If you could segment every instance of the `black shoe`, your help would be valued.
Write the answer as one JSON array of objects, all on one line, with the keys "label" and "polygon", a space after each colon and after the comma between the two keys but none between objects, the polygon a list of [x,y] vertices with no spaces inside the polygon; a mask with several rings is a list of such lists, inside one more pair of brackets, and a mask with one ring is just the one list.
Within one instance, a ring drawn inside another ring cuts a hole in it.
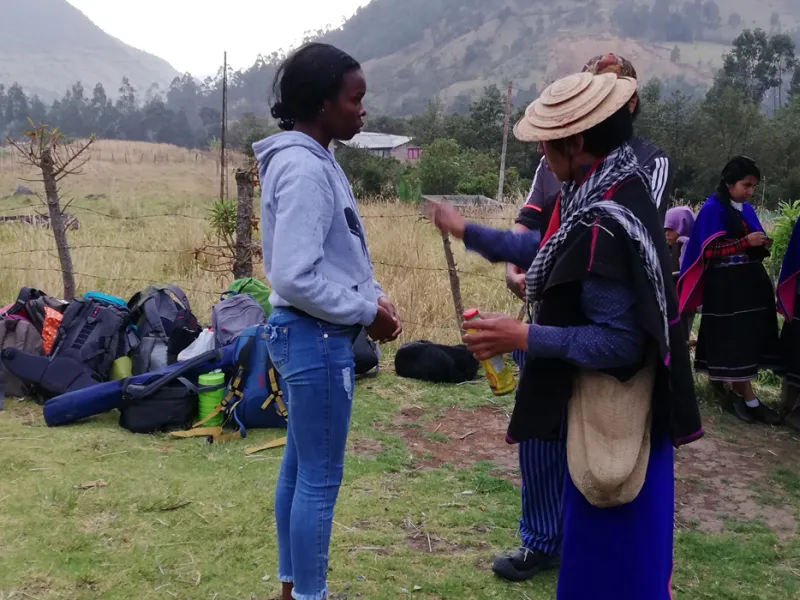
[{"label": "black shoe", "polygon": [[519,548],[518,550],[499,556],[495,559],[492,569],[496,575],[509,581],[516,582],[526,581],[532,578],[540,572],[558,568],[560,564],[560,557],[549,555],[537,550],[529,550],[525,548]]},{"label": "black shoe", "polygon": [[742,397],[733,393],[729,393],[723,406],[725,410],[735,416],[743,422],[751,424],[756,422],[756,420]]},{"label": "black shoe", "polygon": [[781,421],[780,415],[775,411],[761,402],[759,402],[758,406],[752,408],[745,405],[746,410],[753,420],[768,425],[779,425]]}]

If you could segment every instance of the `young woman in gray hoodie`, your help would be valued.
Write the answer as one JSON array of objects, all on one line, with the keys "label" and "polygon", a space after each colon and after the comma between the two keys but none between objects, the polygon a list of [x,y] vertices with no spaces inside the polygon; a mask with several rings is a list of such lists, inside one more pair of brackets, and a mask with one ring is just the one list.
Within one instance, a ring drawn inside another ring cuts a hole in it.
[{"label": "young woman in gray hoodie", "polygon": [[277,101],[271,110],[284,132],[254,144],[262,189],[261,213],[265,273],[272,286],[269,351],[273,362],[284,381],[289,415],[286,447],[275,494],[275,510],[278,539],[278,576],[283,585],[283,600],[322,600],[328,596],[326,578],[333,512],[343,474],[344,454],[351,413],[354,384],[354,360],[352,344],[363,327],[376,342],[392,341],[402,332],[397,312],[375,280],[362,222],[348,180],[328,148],[333,140],[349,140],[360,131],[366,113],[362,105],[367,86],[359,63],[339,49],[323,44],[308,44],[289,57],[277,72],[274,89]]}]

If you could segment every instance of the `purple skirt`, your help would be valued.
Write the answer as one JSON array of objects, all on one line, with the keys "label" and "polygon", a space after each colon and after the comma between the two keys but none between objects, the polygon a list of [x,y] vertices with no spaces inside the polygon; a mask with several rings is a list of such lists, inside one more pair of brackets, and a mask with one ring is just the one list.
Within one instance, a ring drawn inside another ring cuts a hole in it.
[{"label": "purple skirt", "polygon": [[632,503],[617,508],[601,509],[590,505],[575,486],[567,472],[563,498],[563,510],[564,518],[562,560],[558,581],[557,600],[671,600],[670,584],[673,566],[674,490],[674,461],[673,448],[667,435],[653,436],[648,468],[644,485],[640,493]]}]

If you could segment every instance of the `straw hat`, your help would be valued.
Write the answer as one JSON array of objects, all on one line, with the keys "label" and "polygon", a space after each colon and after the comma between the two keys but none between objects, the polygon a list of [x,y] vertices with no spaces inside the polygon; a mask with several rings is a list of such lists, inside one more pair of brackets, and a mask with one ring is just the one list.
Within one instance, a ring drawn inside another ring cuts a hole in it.
[{"label": "straw hat", "polygon": [[655,361],[648,361],[648,365],[629,381],[621,382],[609,375],[594,371],[583,371],[576,379],[573,395],[568,406],[567,445],[568,468],[572,481],[589,503],[596,507],[605,508],[623,505],[631,502],[637,497],[643,486],[650,457],[651,404],[655,373]]},{"label": "straw hat", "polygon": [[589,72],[582,72],[558,80],[549,86],[536,101],[529,105],[524,116],[514,127],[514,134],[517,139],[524,142],[536,142],[563,139],[583,132],[606,120],[626,104],[636,92],[637,86],[636,80],[628,77],[619,77],[613,73],[594,75]]}]

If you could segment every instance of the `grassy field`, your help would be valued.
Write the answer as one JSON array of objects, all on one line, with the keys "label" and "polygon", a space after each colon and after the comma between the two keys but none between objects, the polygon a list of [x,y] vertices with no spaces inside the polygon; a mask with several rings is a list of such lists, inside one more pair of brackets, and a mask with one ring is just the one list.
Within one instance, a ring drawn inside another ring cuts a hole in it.
[{"label": "grassy field", "polygon": [[[114,414],[58,430],[45,429],[37,406],[12,401],[0,416],[0,454],[4,476],[0,504],[0,598],[90,598],[117,599],[167,598],[268,599],[278,594],[272,500],[280,451],[246,459],[242,447],[273,435],[257,431],[250,441],[214,446],[196,440],[175,442],[160,436],[134,436],[118,428]],[[335,598],[392,599],[410,594],[427,599],[546,599],[554,597],[555,576],[550,574],[523,585],[507,585],[493,578],[489,570],[492,554],[515,546],[519,506],[514,449],[505,445],[502,435],[508,401],[496,405],[483,383],[451,388],[414,384],[396,379],[389,368],[376,380],[359,385],[343,486],[337,510],[331,554],[330,585]],[[797,440],[777,430],[743,428],[708,404],[706,425],[712,429],[707,439],[678,453],[675,597],[778,600],[800,597],[800,547],[794,525],[800,503],[800,473],[796,465]]]},{"label": "grassy field", "polygon": [[[197,440],[173,441],[163,436],[133,436],[118,427],[115,413],[60,429],[46,429],[38,405],[8,399],[0,420],[0,599],[269,599],[278,595],[272,497],[281,454],[278,449],[247,459],[243,448],[278,434],[254,431],[247,441],[213,445]],[[335,519],[330,566],[332,600],[404,598],[545,600],[554,596],[555,575],[549,574],[523,585],[506,585],[490,576],[491,556],[516,545],[519,497],[515,450],[502,440],[512,400],[492,398],[484,381],[462,386],[431,386],[400,380],[392,374],[392,347],[386,349],[382,375],[358,385],[345,477]],[[783,429],[741,426],[722,412],[701,381],[707,437],[677,453],[675,598],[744,600],[800,598],[800,469],[797,462],[800,440]],[[228,281],[204,270],[193,252],[208,234],[203,218],[218,186],[213,158],[172,148],[136,144],[100,143],[84,176],[69,182],[82,229],[70,233],[80,290],[97,289],[126,297],[151,282],[175,282],[186,289],[202,320]],[[439,236],[407,206],[375,202],[362,207],[378,276],[406,319],[405,340],[422,338],[456,342],[455,319]],[[12,301],[20,285],[31,285],[58,294],[61,282],[49,232],[0,223],[0,303]],[[517,314],[520,305],[504,290],[502,268],[489,266],[454,244],[466,304]],[[0,157],[0,198],[11,193],[25,173]],[[29,201],[8,197],[0,202],[0,214],[12,214],[11,208]],[[764,378],[764,397],[776,401],[775,380]],[[511,223],[512,210],[486,217],[495,224]],[[177,212],[183,217],[148,217]]]},{"label": "grassy field", "polygon": [[[79,291],[100,290],[127,298],[154,281],[176,283],[185,289],[199,318],[209,320],[211,308],[230,281],[230,276],[209,272],[205,256],[196,252],[209,237],[205,217],[220,187],[216,164],[212,156],[167,146],[105,141],[97,144],[83,175],[65,181],[64,196],[72,202],[66,210],[80,218],[81,228],[69,234]],[[415,207],[398,203],[372,202],[361,207],[377,276],[407,320],[405,340],[424,338],[453,342],[458,340],[441,239],[433,227],[421,219]],[[62,287],[51,232],[26,226],[0,224],[0,247],[6,260],[0,265],[0,301],[12,302],[21,286],[32,286],[58,295]],[[516,313],[520,303],[505,290],[503,267],[490,265],[475,255],[467,255],[461,244],[452,244],[462,276],[462,291],[465,304],[478,304],[483,310],[505,310]],[[0,216],[43,211],[38,197],[11,197],[16,185],[35,176],[19,167],[9,153],[0,154]],[[510,210],[485,216],[486,222],[507,227],[513,223],[514,211]],[[231,181],[231,197],[236,195],[235,183]],[[263,276],[261,264],[255,270]]]}]

